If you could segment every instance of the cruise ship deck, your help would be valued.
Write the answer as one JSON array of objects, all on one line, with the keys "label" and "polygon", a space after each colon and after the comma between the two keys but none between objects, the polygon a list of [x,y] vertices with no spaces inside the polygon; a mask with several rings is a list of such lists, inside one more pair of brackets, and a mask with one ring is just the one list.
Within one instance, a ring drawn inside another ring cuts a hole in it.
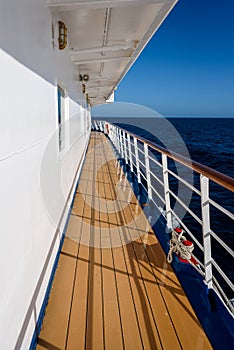
[{"label": "cruise ship deck", "polygon": [[90,349],[206,349],[212,348],[179,282],[172,269],[135,196],[127,179],[119,167],[111,144],[104,134],[92,131],[88,150],[76,194],[51,292],[37,346],[37,350]]}]

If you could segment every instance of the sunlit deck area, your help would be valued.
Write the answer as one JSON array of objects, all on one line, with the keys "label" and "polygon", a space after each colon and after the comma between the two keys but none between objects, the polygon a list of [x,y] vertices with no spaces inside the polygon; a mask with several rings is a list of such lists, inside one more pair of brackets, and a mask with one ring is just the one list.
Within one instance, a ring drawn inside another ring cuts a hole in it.
[{"label": "sunlit deck area", "polygon": [[173,271],[134,194],[128,181],[118,165],[110,142],[102,133],[92,132],[89,146],[69,221],[66,234],[39,339],[37,349],[61,350],[66,349],[171,349],[211,349],[211,346],[178,280]]}]

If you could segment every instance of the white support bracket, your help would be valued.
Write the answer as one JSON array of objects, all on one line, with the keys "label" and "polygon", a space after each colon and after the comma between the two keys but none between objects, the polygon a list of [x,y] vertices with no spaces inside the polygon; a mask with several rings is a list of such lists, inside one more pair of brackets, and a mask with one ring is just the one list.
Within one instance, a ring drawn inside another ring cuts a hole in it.
[{"label": "white support bracket", "polygon": [[148,150],[148,146],[145,142],[144,145],[144,151],[145,159],[146,175],[147,181],[148,193],[149,199],[152,199],[152,190],[151,181],[150,168],[149,159]]},{"label": "white support bracket", "polygon": [[168,171],[167,159],[167,155],[163,154],[162,155],[162,163],[163,169],[162,167],[163,173],[164,192],[165,202],[165,204],[167,225],[170,231],[173,227],[172,226],[172,216],[170,202],[169,184]]},{"label": "white support bracket", "polygon": [[124,158],[124,152],[122,138],[122,132],[119,128],[118,130],[119,136],[120,147],[121,153],[121,157]]},{"label": "white support bracket", "polygon": [[127,133],[127,137],[128,143],[129,154],[130,168],[133,173],[133,167],[132,156],[131,143],[130,139],[130,135],[131,134]]},{"label": "white support bracket", "polygon": [[126,163],[127,165],[128,163],[127,148],[126,143],[126,135],[124,134],[126,134],[124,130],[122,133],[124,148],[124,156]]},{"label": "white support bracket", "polygon": [[210,225],[210,215],[209,192],[209,179],[205,176],[201,174],[200,177],[201,200],[202,223],[203,238],[204,256],[205,279],[205,281],[209,289],[211,289],[213,285],[212,268],[211,244]]},{"label": "white support bracket", "polygon": [[138,183],[141,183],[140,169],[139,162],[139,157],[138,146],[137,139],[138,138],[134,137],[134,141],[135,157],[136,163],[137,173]]}]

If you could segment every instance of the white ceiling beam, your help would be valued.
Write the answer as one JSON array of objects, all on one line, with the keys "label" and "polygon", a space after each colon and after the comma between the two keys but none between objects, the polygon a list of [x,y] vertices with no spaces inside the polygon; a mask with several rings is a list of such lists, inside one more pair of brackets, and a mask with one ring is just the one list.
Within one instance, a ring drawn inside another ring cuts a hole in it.
[{"label": "white ceiling beam", "polygon": [[110,87],[97,88],[93,88],[87,89],[87,93],[93,93],[91,92],[98,93],[102,93],[102,91],[109,91],[113,89],[113,86],[108,86]]},{"label": "white ceiling beam", "polygon": [[104,93],[98,94],[94,93],[90,93],[89,96],[89,98],[95,98],[99,97],[97,98],[103,97],[106,95]]},{"label": "white ceiling beam", "polygon": [[106,95],[104,94],[92,94],[94,95],[90,95],[89,98],[92,99],[102,99],[100,98],[106,99]]},{"label": "white ceiling beam", "polygon": [[111,90],[107,90],[100,93],[92,92],[90,92],[88,94],[89,98],[91,98],[95,96],[98,97],[109,96],[112,92]]},{"label": "white ceiling beam", "polygon": [[102,78],[97,78],[99,77],[95,78],[90,78],[90,80],[86,83],[88,84],[94,82],[103,82],[114,81],[118,80],[119,77]]},{"label": "white ceiling beam", "polygon": [[48,0],[48,4],[49,8],[53,9],[56,11],[67,11],[72,10],[76,8],[90,8],[94,9],[101,8],[112,8],[122,6],[134,6],[139,5],[156,4],[161,3],[165,0]]},{"label": "white ceiling beam", "polygon": [[110,89],[106,89],[108,90],[98,91],[89,91],[87,92],[89,96],[93,96],[102,95],[100,96],[111,94],[109,93],[113,90]]},{"label": "white ceiling beam", "polygon": [[130,41],[122,44],[106,46],[89,48],[85,49],[72,50],[70,51],[70,55],[77,55],[75,54],[81,55],[93,53],[104,52],[109,52],[123,50],[135,49],[137,42],[135,41]]},{"label": "white ceiling beam", "polygon": [[[89,96],[90,100],[96,100],[98,97],[98,100],[100,100],[100,96],[90,96],[90,98]],[[104,96],[102,97],[103,99],[104,101]]]},{"label": "white ceiling beam", "polygon": [[95,94],[91,95],[92,97],[90,98],[96,98],[101,99],[102,98],[106,98],[106,95],[104,94]]},{"label": "white ceiling beam", "polygon": [[111,84],[106,85],[108,84],[100,85],[87,85],[87,90],[99,88],[103,87],[107,88],[112,86],[115,84],[113,83],[114,84],[109,85]]},{"label": "white ceiling beam", "polygon": [[90,59],[84,60],[80,60],[72,61],[74,65],[81,65],[85,64],[94,63],[107,62],[119,60],[128,60],[132,57],[130,56],[123,56],[119,57],[115,57],[103,58]]},{"label": "white ceiling beam", "polygon": [[[112,76],[108,77],[103,77],[103,78],[96,75],[92,76],[90,77],[89,75],[89,80],[85,82],[82,83],[84,83],[88,86],[90,84],[98,82],[102,83],[102,82],[106,83],[107,82],[114,82],[118,80],[119,78],[119,76],[111,77]],[[80,82],[80,78],[79,75],[75,75],[74,78],[74,80],[79,80]],[[81,72],[84,74],[88,74],[88,75],[91,73]]]},{"label": "white ceiling beam", "polygon": [[86,87],[89,88],[95,87],[106,86],[114,85],[118,79],[114,79],[116,80],[110,80],[96,81],[92,80],[87,83],[86,82]]}]

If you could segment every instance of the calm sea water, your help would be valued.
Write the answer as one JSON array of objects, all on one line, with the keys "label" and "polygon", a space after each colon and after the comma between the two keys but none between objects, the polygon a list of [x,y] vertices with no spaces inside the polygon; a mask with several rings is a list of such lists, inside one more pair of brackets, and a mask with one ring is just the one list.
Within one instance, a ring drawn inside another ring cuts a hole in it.
[{"label": "calm sea water", "polygon": [[[167,118],[168,122],[173,125],[183,140],[189,152],[192,159],[206,165],[227,175],[234,177],[234,118]],[[168,140],[172,145],[171,149],[175,151],[174,147],[176,144],[176,151],[180,151],[180,140],[175,139],[176,135],[167,135],[168,129],[168,125],[162,121],[164,118],[157,120],[157,118],[147,118],[143,119],[137,118],[123,118],[122,123],[116,121],[117,124],[125,128],[160,144],[164,144],[164,139],[173,136],[174,140]],[[162,128],[162,130],[157,131],[157,128]],[[157,136],[159,136],[159,140],[157,140]]]},{"label": "calm sea water", "polygon": [[[115,123],[124,128],[148,139],[167,148],[190,157],[195,160],[229,176],[234,178],[234,118],[171,118],[167,120],[163,118],[121,118],[121,124],[120,120],[110,119],[110,121]],[[211,206],[211,228],[216,233],[234,250],[234,243],[233,222],[216,209]],[[234,276],[233,265],[233,260],[216,241],[212,237],[212,255],[228,276],[232,281]],[[211,181],[210,186],[210,197],[233,213],[234,194]],[[200,242],[202,242],[202,234],[201,227],[187,212],[183,220],[195,235]],[[190,207],[198,216],[201,216],[200,196],[194,195],[191,200]],[[199,188],[199,177],[195,173],[193,181],[195,187]],[[172,178],[171,185],[176,190],[176,183]],[[228,288],[226,291],[230,298],[234,297]],[[197,248],[195,253],[202,259],[202,256]]]},{"label": "calm sea water", "polygon": [[192,159],[204,164],[229,176],[234,177],[234,118],[186,118],[178,118],[172,119],[168,119],[175,127],[183,138],[190,153]]}]

